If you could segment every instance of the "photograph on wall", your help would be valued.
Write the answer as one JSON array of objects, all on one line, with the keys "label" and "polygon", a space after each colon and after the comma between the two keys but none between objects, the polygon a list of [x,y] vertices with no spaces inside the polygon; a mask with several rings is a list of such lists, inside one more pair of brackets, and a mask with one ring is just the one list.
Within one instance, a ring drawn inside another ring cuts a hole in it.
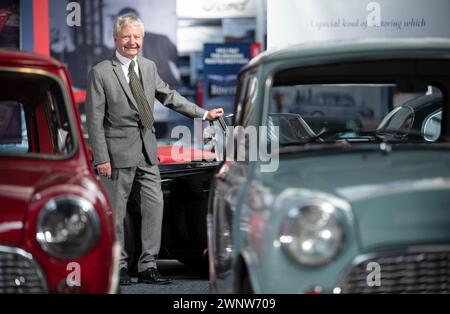
[{"label": "photograph on wall", "polygon": [[[50,24],[51,56],[68,65],[75,87],[85,89],[88,73],[92,66],[101,61],[112,57],[115,49],[112,30],[114,21],[119,15],[128,14],[135,14],[142,20],[145,26],[144,44],[142,54],[156,63],[161,77],[168,83],[173,86],[179,85],[180,77],[177,64],[176,29],[175,0],[171,0],[162,2],[154,0],[134,0],[128,1],[106,0],[82,0],[78,1],[81,11],[80,26],[68,26],[66,19],[68,12],[66,8],[69,1],[49,0]],[[159,10],[150,9],[157,6]]]},{"label": "photograph on wall", "polygon": [[2,0],[0,3],[0,48],[20,49],[20,1],[10,0]]}]

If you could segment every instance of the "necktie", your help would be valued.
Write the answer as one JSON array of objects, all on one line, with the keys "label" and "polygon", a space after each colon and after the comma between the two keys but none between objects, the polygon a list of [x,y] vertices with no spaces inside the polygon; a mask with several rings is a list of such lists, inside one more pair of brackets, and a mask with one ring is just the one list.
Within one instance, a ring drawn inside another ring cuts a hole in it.
[{"label": "necktie", "polygon": [[128,72],[130,80],[129,83],[132,93],[135,99],[138,106],[138,110],[141,122],[145,127],[151,129],[153,125],[154,121],[153,113],[152,112],[144,93],[143,87],[135,71],[134,70],[135,62],[136,61],[132,60],[129,66],[129,70]]}]

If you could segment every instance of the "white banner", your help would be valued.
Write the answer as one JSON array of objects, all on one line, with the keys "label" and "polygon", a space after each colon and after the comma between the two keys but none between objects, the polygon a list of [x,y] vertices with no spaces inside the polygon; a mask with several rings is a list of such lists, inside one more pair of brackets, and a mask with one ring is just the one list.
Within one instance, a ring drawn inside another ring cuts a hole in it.
[{"label": "white banner", "polygon": [[267,34],[268,48],[278,48],[290,45],[310,42],[343,40],[367,38],[406,37],[450,37],[450,0],[433,0],[429,1],[419,0],[384,0],[372,1],[350,0],[267,0],[268,29]]},{"label": "white banner", "polygon": [[257,7],[256,2],[261,0],[177,0],[176,8],[177,18],[226,18],[249,17],[256,17]]},{"label": "white banner", "polygon": [[179,25],[177,32],[177,43],[178,53],[181,55],[185,55],[189,53],[194,52],[203,51],[203,47],[204,43],[223,43],[223,32],[222,27],[202,26],[192,26],[180,27]]}]

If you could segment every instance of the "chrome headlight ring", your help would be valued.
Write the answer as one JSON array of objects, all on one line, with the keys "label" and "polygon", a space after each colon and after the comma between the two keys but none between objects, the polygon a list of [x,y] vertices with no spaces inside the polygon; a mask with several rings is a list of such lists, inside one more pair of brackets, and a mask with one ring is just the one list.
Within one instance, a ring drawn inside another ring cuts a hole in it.
[{"label": "chrome headlight ring", "polygon": [[51,199],[45,204],[38,215],[36,237],[43,250],[53,256],[63,259],[70,259],[77,258],[89,252],[95,245],[98,241],[100,230],[100,221],[94,205],[86,199],[76,195],[63,195]]},{"label": "chrome headlight ring", "polygon": [[295,261],[302,265],[314,267],[321,266],[331,261],[339,252],[342,242],[344,234],[341,221],[341,218],[337,209],[332,203],[325,200],[313,198],[303,203],[299,206],[292,207],[288,212],[281,226],[279,237],[280,244],[285,253]]}]

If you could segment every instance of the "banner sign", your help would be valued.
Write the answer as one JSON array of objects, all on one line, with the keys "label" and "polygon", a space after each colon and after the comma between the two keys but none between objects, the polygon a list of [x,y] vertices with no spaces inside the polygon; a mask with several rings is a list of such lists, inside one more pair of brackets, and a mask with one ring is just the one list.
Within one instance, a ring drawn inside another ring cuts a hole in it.
[{"label": "banner sign", "polygon": [[215,107],[223,107],[226,115],[234,112],[234,101],[237,83],[237,75],[240,69],[250,61],[251,57],[251,43],[231,43],[229,44],[205,44],[203,52],[204,67],[203,71],[203,97],[204,107],[207,109]]},{"label": "banner sign", "polygon": [[450,0],[434,0],[430,2],[419,0],[384,0],[372,1],[350,0],[268,0],[267,5],[268,29],[267,33],[269,49],[310,42],[345,40],[370,38],[415,37],[450,37]]},{"label": "banner sign", "polygon": [[257,6],[256,2],[261,0],[177,0],[176,7],[177,18],[220,18],[218,19],[227,18],[256,17]]}]

